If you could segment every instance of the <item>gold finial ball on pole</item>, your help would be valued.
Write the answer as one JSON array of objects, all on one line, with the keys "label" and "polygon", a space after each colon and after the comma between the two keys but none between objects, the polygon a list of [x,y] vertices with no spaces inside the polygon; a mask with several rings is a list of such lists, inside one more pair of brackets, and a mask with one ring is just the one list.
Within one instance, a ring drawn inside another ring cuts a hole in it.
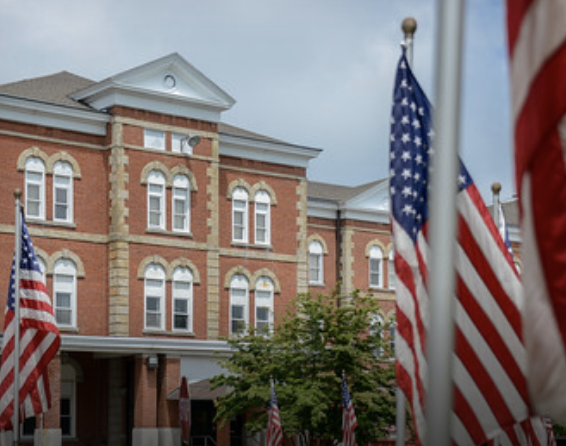
[{"label": "gold finial ball on pole", "polygon": [[403,19],[402,25],[402,29],[406,37],[412,37],[416,31],[417,27],[417,22],[414,18],[410,17]]},{"label": "gold finial ball on pole", "polygon": [[499,194],[501,190],[502,187],[500,183],[498,182],[493,182],[491,188],[493,193],[495,194]]},{"label": "gold finial ball on pole", "polygon": [[22,190],[18,188],[14,190],[14,196],[16,199],[20,199],[22,195]]}]

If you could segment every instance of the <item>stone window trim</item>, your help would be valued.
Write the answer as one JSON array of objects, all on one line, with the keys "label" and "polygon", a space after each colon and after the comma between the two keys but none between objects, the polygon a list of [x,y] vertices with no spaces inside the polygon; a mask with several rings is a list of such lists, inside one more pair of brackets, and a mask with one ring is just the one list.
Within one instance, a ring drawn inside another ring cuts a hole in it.
[{"label": "stone window trim", "polygon": [[181,257],[169,262],[159,255],[153,255],[145,258],[139,264],[137,272],[137,280],[144,280],[145,276],[145,271],[148,265],[153,263],[161,265],[165,271],[165,279],[168,283],[172,281],[174,272],[177,267],[185,267],[189,269],[193,276],[193,285],[200,285],[201,282],[200,273],[198,269],[194,263],[188,259]]},{"label": "stone window trim", "polygon": [[223,285],[225,289],[229,289],[233,276],[237,275],[241,275],[246,277],[248,281],[250,291],[255,291],[255,286],[260,277],[266,277],[270,279],[273,284],[275,294],[281,294],[281,288],[280,283],[274,272],[273,272],[267,268],[263,268],[259,269],[252,274],[248,269],[240,265],[239,265],[232,268],[226,273]]},{"label": "stone window trim", "polygon": [[17,171],[25,171],[25,166],[26,162],[29,157],[35,157],[40,159],[44,162],[46,175],[54,175],[54,167],[57,162],[66,162],[71,165],[73,172],[73,179],[81,179],[82,177],[80,166],[74,157],[65,151],[59,151],[50,156],[37,147],[33,146],[23,151],[19,156],[17,162]]},{"label": "stone window trim", "polygon": [[150,172],[155,171],[161,172],[165,178],[165,187],[169,189],[173,188],[175,176],[179,175],[183,175],[188,178],[190,187],[189,186],[190,191],[198,192],[198,185],[195,176],[189,168],[183,165],[174,166],[172,169],[168,169],[164,164],[158,161],[152,161],[143,167],[140,177],[140,183],[145,186],[147,186]]}]

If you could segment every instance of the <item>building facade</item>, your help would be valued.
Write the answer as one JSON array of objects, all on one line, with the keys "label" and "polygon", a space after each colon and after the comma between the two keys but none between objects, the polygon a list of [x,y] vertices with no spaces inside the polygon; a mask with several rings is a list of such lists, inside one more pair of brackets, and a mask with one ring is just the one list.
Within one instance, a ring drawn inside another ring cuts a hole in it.
[{"label": "building facade", "polygon": [[[226,124],[221,117],[236,101],[176,53],[95,82],[66,72],[0,86],[0,242],[4,248],[0,253],[0,281],[7,289],[14,242],[14,190],[22,189],[26,222],[44,273],[63,340],[60,352],[49,366],[53,408],[40,420],[28,420],[23,429],[24,439],[45,445],[179,445],[178,388],[182,374],[190,380],[192,398],[192,440],[195,445],[246,445],[242,420],[234,420],[221,430],[213,423],[215,391],[211,391],[208,380],[218,372],[217,357],[229,353],[224,339],[249,327],[274,327],[298,293],[330,293],[337,284],[343,296],[357,289],[379,298],[382,312],[378,316],[385,324],[394,317],[394,281],[386,179],[353,188],[307,181],[308,164],[321,150],[280,141]],[[0,295],[0,305],[5,305],[6,295]]]}]

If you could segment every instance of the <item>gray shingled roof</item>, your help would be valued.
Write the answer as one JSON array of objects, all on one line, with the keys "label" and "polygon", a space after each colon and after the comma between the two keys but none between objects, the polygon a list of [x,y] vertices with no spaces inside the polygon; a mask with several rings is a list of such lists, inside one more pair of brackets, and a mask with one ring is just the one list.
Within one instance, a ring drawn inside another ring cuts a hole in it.
[{"label": "gray shingled roof", "polygon": [[308,181],[307,190],[307,197],[315,199],[324,200],[342,203],[355,196],[376,185],[388,180],[386,179],[379,180],[367,183],[357,186],[344,186],[326,183],[312,181]]},{"label": "gray shingled roof", "polygon": [[85,88],[94,83],[94,81],[81,77],[65,71],[54,74],[0,85],[0,95],[16,97],[51,104],[91,110],[88,106],[70,99],[69,95],[78,90]]}]

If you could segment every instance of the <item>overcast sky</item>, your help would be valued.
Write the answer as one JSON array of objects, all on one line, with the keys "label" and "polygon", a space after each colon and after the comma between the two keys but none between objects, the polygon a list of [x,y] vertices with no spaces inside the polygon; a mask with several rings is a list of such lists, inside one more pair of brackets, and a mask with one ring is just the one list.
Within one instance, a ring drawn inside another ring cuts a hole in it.
[{"label": "overcast sky", "polygon": [[[97,81],[176,51],[237,101],[231,110],[222,114],[224,122],[296,144],[324,149],[309,166],[308,179],[346,185],[357,185],[385,177],[388,172],[389,128],[393,80],[403,38],[400,26],[404,17],[413,16],[418,22],[414,51],[414,71],[433,102],[437,2],[430,0],[140,0],[0,0],[0,84],[46,75],[65,70]],[[491,202],[490,186],[495,180],[503,183],[502,198],[510,198],[515,192],[509,114],[509,93],[503,0],[468,0],[465,23],[461,155],[485,198]]]}]

